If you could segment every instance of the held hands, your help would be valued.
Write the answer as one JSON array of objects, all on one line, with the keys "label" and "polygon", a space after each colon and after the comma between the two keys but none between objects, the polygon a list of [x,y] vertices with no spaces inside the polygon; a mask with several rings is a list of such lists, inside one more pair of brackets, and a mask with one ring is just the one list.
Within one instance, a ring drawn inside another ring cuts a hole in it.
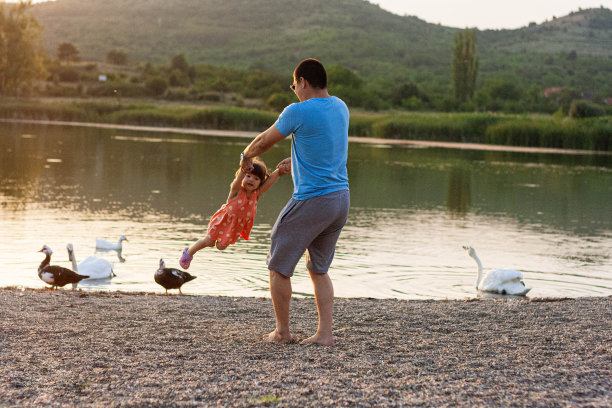
[{"label": "held hands", "polygon": [[277,165],[277,169],[279,170],[279,174],[280,176],[291,173],[291,159],[290,157],[283,160]]},{"label": "held hands", "polygon": [[243,154],[241,154],[240,159],[240,166],[244,172],[245,173],[249,173],[254,170],[253,169],[252,158],[245,158]]}]

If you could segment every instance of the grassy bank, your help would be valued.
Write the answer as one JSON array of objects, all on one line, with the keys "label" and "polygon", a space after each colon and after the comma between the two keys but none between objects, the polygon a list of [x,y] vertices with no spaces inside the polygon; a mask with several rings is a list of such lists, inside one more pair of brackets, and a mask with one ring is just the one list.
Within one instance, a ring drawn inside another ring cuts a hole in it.
[{"label": "grassy bank", "polygon": [[[612,116],[584,119],[557,118],[550,116],[506,115],[487,113],[372,113],[352,112],[349,134],[355,136],[386,138],[496,144],[501,145],[597,150],[612,151]],[[138,125],[200,128],[228,130],[262,131],[273,123],[279,113],[246,108],[217,106],[207,107],[172,105],[168,106],[138,102],[120,102],[113,100],[63,101],[53,101],[18,99],[5,99],[0,104],[0,118],[7,118],[96,122]]]}]

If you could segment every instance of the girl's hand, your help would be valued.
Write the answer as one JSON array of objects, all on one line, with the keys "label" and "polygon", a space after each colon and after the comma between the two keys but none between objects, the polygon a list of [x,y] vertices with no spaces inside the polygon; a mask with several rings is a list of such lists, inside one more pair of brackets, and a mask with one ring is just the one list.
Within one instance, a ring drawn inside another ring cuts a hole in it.
[{"label": "girl's hand", "polygon": [[277,165],[277,170],[278,168],[280,176],[291,173],[291,159],[290,157],[283,160]]}]

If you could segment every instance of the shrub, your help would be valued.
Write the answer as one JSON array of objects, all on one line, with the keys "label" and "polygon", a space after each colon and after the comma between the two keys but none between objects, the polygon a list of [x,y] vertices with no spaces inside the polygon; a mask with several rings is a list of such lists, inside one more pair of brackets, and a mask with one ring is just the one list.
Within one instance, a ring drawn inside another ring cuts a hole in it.
[{"label": "shrub", "polygon": [[168,87],[168,83],[166,79],[159,77],[152,77],[146,81],[145,86],[148,91],[154,96],[159,96],[163,95],[166,91]]},{"label": "shrub", "polygon": [[59,81],[62,82],[75,82],[79,81],[80,77],[80,76],[77,70],[71,67],[66,67],[68,68],[63,68],[57,73]]},{"label": "shrub", "polygon": [[277,92],[269,96],[266,101],[265,106],[275,111],[280,111],[295,100],[294,96],[286,92]]},{"label": "shrub", "polygon": [[605,108],[592,102],[584,100],[573,100],[570,105],[569,116],[573,118],[582,118],[604,116],[606,112]]}]

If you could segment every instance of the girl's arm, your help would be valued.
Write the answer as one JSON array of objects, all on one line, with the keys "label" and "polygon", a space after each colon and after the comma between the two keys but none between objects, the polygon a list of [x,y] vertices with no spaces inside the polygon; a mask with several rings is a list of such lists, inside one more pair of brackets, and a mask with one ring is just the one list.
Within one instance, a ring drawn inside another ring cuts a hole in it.
[{"label": "girl's arm", "polygon": [[238,196],[242,189],[241,184],[245,176],[245,172],[240,167],[236,173],[236,174],[235,178],[231,184],[230,189],[229,195],[228,196],[228,200],[234,199]]},{"label": "girl's arm", "polygon": [[276,169],[271,173],[263,184],[259,187],[258,196],[259,197],[265,193],[271,186],[277,182],[280,177],[291,172],[291,164],[290,157],[280,162]]}]

